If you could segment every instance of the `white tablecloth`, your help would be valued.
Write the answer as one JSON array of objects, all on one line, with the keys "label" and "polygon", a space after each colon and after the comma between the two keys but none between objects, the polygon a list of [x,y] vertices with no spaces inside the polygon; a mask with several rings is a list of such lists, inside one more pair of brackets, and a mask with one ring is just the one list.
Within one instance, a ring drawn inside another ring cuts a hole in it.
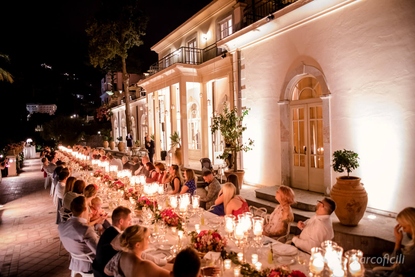
[{"label": "white tablecloth", "polygon": [[31,159],[36,158],[36,147],[34,146],[25,146],[23,152],[24,150],[24,155],[25,159]]}]

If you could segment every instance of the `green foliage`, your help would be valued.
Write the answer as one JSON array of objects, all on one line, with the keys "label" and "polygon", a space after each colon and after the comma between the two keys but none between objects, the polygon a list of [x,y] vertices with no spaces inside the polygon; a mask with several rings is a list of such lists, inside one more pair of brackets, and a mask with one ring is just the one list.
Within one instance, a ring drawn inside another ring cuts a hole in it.
[{"label": "green foliage", "polygon": [[172,148],[180,148],[181,146],[181,142],[180,144],[181,139],[177,131],[176,131],[170,135],[171,145]]},{"label": "green foliage", "polygon": [[358,154],[350,150],[343,149],[345,150],[338,150],[333,153],[333,158],[332,162],[333,162],[332,166],[334,171],[337,172],[341,173],[345,171],[347,171],[347,175],[349,178],[349,175],[352,171],[353,170],[359,167],[358,158],[359,160]]},{"label": "green foliage", "polygon": [[82,136],[83,122],[80,118],[72,118],[60,116],[44,124],[43,131],[41,135],[43,139],[55,141],[57,143],[61,143],[65,145],[72,145],[76,144],[80,140]]},{"label": "green foliage", "polygon": [[242,136],[243,132],[248,128],[243,125],[243,121],[244,117],[248,115],[249,109],[246,109],[241,112],[241,115],[238,115],[237,108],[229,109],[226,102],[224,104],[222,113],[212,118],[211,133],[213,134],[219,130],[224,139],[226,147],[224,153],[218,157],[225,160],[231,153],[233,160],[234,170],[237,171],[237,153],[241,151],[246,152],[253,149],[254,143],[252,139],[248,138],[248,141],[245,143],[242,142]]},{"label": "green foliage", "polygon": [[[0,67],[0,81],[5,81],[7,82],[12,83],[14,82],[13,77],[8,71]],[[10,60],[8,56],[3,54],[0,54],[0,58],[4,58],[2,59],[8,62]]]}]

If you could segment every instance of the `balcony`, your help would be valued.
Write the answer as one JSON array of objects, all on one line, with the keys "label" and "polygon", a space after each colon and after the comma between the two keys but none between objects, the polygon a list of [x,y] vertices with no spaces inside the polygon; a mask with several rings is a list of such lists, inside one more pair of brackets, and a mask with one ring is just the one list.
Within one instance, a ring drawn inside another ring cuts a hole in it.
[{"label": "balcony", "polygon": [[201,64],[222,54],[225,51],[217,47],[215,43],[203,49],[186,47],[181,47],[172,53],[166,56],[154,64],[149,67],[148,74],[152,75],[168,67],[178,63],[186,64],[197,65]]},{"label": "balcony", "polygon": [[251,3],[247,5],[244,11],[244,18],[242,28],[244,28],[265,17],[291,4],[299,0],[276,0],[258,1],[252,0],[254,1],[246,1]]}]

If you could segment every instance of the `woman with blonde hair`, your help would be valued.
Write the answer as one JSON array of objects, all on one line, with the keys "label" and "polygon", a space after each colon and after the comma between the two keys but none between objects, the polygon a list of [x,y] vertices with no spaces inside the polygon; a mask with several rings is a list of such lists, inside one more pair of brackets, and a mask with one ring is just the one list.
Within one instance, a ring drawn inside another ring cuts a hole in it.
[{"label": "woman with blonde hair", "polygon": [[[394,251],[392,254],[392,256],[396,262],[393,266],[394,271],[391,276],[415,276],[415,207],[407,207],[397,214],[396,219],[398,223],[394,228],[395,244]],[[409,237],[410,241],[406,246],[402,245],[404,233]],[[390,260],[392,261],[392,257]]]},{"label": "woman with blonde hair", "polygon": [[281,185],[277,191],[275,198],[279,203],[274,210],[270,216],[268,223],[265,224],[263,234],[270,237],[277,237],[282,236],[286,234],[290,223],[294,221],[294,216],[290,205],[296,202],[294,201],[295,196],[294,191],[289,187]]},{"label": "woman with blonde hair", "polygon": [[223,202],[224,211],[224,215],[227,215],[232,214],[236,216],[245,212],[249,212],[249,208],[248,204],[244,198],[239,195],[236,195],[236,188],[234,184],[230,182],[228,182],[223,185],[221,191],[220,189],[219,195],[215,202],[215,206],[218,205],[218,206],[222,204]]},{"label": "woman with blonde hair", "polygon": [[153,262],[142,258],[143,251],[147,249],[149,244],[149,238],[151,234],[149,229],[145,227],[136,225],[132,225],[124,230],[120,238],[120,245],[124,250],[117,253],[107,264],[104,270],[106,275],[118,277],[132,277],[136,276],[145,277],[170,277],[170,272],[165,269],[158,266]]}]

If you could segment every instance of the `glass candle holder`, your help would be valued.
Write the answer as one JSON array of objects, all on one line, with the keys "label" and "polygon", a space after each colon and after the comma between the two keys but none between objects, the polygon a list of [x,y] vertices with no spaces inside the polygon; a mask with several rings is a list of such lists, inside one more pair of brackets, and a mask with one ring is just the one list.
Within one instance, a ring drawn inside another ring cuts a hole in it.
[{"label": "glass candle holder", "polygon": [[240,275],[240,267],[238,266],[234,268],[234,275],[235,277],[239,277]]},{"label": "glass candle holder", "polygon": [[238,261],[242,262],[243,261],[243,257],[244,257],[243,253],[239,252],[237,255]]},{"label": "glass candle holder", "polygon": [[325,262],[324,255],[324,251],[322,248],[318,247],[313,247],[312,249],[311,247],[311,252],[309,264],[309,268],[310,272],[314,274],[318,274],[322,272],[324,270]]},{"label": "glass candle holder", "polygon": [[364,276],[364,266],[362,260],[363,256],[363,252],[360,250],[353,249],[345,252],[345,257],[347,260],[347,271],[349,276],[358,277]]},{"label": "glass candle holder", "polygon": [[229,259],[225,259],[224,262],[224,268],[228,270],[231,268],[231,260]]},{"label": "glass candle holder", "polygon": [[256,270],[260,271],[262,267],[262,263],[261,262],[257,262],[256,264],[255,262],[255,266]]},{"label": "glass candle holder", "polygon": [[251,260],[252,264],[256,264],[258,261],[258,255],[256,254],[252,254],[251,256]]}]

